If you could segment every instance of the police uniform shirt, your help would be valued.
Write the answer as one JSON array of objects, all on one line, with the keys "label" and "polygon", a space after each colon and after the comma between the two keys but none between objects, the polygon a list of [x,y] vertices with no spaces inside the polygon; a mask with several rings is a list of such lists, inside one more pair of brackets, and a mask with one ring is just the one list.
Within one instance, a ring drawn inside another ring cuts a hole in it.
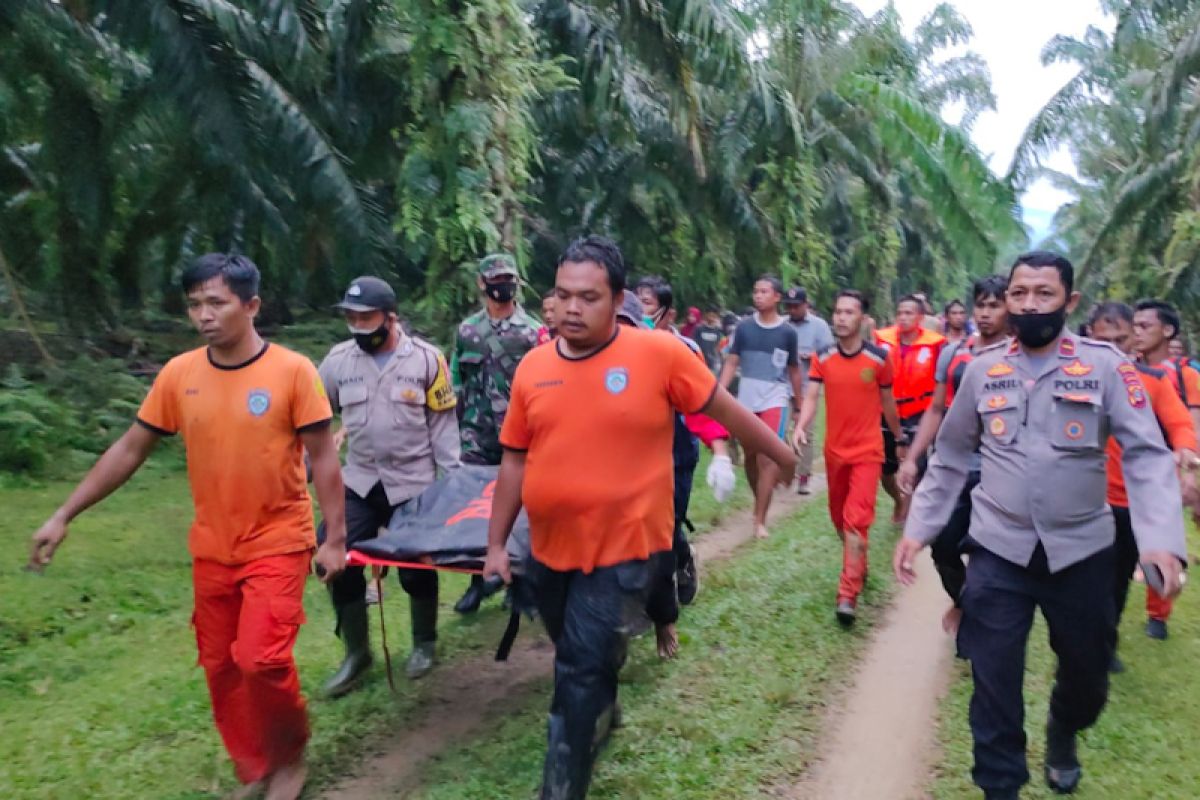
[{"label": "police uniform shirt", "polygon": [[413,498],[436,479],[438,469],[445,470],[458,466],[460,454],[459,434],[455,411],[456,402],[445,359],[437,348],[422,340],[402,334],[396,350],[382,368],[352,340],[337,344],[320,364],[319,372],[334,411],[339,413],[348,435],[346,461],[342,471],[345,484],[357,495],[364,498],[375,484],[381,482],[392,506]]},{"label": "police uniform shirt", "polygon": [[1179,488],[1173,456],[1166,447],[1136,370],[1116,348],[1064,332],[1039,369],[1015,340],[985,349],[971,362],[938,434],[929,468],[914,496],[904,535],[927,544],[933,541],[946,523],[969,473],[973,452],[978,445],[982,458],[981,482],[972,494],[971,537],[989,551],[1015,564],[1028,565],[1040,540],[1052,571],[1056,573],[1112,545],[1115,527],[1106,501],[1105,448],[1110,433],[1123,448],[1134,529],[1141,551],[1161,550],[1187,557]]}]

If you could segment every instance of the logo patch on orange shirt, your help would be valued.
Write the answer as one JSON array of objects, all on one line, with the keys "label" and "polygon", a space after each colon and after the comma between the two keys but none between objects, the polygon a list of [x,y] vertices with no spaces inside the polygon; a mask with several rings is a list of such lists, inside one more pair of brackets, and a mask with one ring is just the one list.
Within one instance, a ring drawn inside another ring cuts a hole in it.
[{"label": "logo patch on orange shirt", "polygon": [[860,377],[863,383],[870,383],[875,380],[876,375],[875,370],[871,367],[865,367],[860,372]]},{"label": "logo patch on orange shirt", "polygon": [[1013,373],[1014,369],[1012,366],[1005,363],[997,363],[987,371],[986,375],[989,377],[1000,377],[1009,375]]},{"label": "logo patch on orange shirt", "polygon": [[1091,373],[1094,368],[1092,365],[1085,365],[1077,357],[1073,362],[1062,367],[1062,371],[1069,376],[1074,377],[1082,377]]}]

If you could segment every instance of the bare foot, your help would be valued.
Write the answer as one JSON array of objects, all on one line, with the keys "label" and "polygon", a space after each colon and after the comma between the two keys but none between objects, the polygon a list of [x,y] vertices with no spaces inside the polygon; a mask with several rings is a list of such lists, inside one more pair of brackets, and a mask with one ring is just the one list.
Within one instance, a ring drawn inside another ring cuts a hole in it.
[{"label": "bare foot", "polygon": [[944,614],[942,618],[942,626],[945,633],[949,635],[955,635],[960,625],[963,613],[962,609],[952,605]]},{"label": "bare foot", "polygon": [[675,624],[669,624],[667,625],[656,625],[656,636],[658,653],[661,659],[667,660],[671,659],[678,653],[679,645],[677,630]]},{"label": "bare foot", "polygon": [[770,534],[768,529],[765,524],[757,524],[755,527],[755,538],[762,540],[768,538]]},{"label": "bare foot", "polygon": [[266,784],[264,780],[260,780],[252,783],[242,785],[224,796],[223,800],[250,800],[253,798],[259,797],[266,788]]},{"label": "bare foot", "polygon": [[265,800],[297,800],[305,786],[307,771],[303,753],[298,758],[275,771],[268,780],[267,791]]}]

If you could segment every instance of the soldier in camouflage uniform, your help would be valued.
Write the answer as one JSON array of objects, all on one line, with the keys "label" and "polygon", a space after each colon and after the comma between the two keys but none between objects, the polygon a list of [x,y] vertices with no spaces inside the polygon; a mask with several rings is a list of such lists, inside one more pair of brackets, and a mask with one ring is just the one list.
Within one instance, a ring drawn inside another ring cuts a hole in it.
[{"label": "soldier in camouflage uniform", "polygon": [[[463,463],[499,465],[502,453],[499,435],[508,406],[512,380],[518,363],[538,342],[539,320],[526,312],[516,301],[519,279],[515,261],[507,254],[488,255],[480,261],[477,283],[484,296],[485,308],[463,320],[458,329],[451,364],[452,381],[459,400],[459,416]],[[477,575],[454,609],[460,613],[473,613],[491,591]]]}]

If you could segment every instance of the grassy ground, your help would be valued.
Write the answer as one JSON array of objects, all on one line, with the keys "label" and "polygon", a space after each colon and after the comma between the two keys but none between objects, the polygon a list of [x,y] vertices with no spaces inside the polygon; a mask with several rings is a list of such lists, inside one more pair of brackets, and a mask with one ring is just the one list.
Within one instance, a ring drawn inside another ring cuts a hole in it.
[{"label": "grassy ground", "polygon": [[[1136,584],[1131,590],[1121,632],[1121,655],[1128,670],[1113,677],[1109,703],[1098,724],[1080,736],[1080,755],[1085,774],[1077,798],[1101,800],[1200,798],[1200,760],[1194,757],[1196,732],[1200,730],[1200,697],[1195,681],[1200,660],[1200,596],[1193,587],[1179,598],[1170,623],[1171,637],[1165,642],[1152,641],[1144,635],[1144,588]],[[958,663],[958,677],[943,708],[939,737],[945,750],[934,784],[934,796],[947,800],[979,796],[970,781],[971,739],[966,717],[972,682],[965,664]],[[1044,622],[1039,618],[1031,636],[1025,686],[1029,768],[1032,778],[1022,797],[1029,798],[1055,798],[1042,781],[1044,726],[1056,662],[1049,647]],[[1200,544],[1200,537],[1193,528],[1190,542],[1194,553]]]},{"label": "grassy ground", "polygon": [[[9,555],[0,566],[0,740],[0,794],[6,798],[207,798],[232,786],[229,767],[214,728],[188,622],[191,608],[190,567],[185,541],[191,510],[185,476],[171,455],[153,459],[124,489],[77,521],[53,565],[43,576],[22,572],[30,534],[70,490],[69,484],[57,483],[0,489],[0,504],[6,512],[0,543]],[[374,740],[402,722],[422,700],[422,687],[401,681],[399,694],[392,697],[379,669],[366,689],[335,703],[312,700],[314,780],[319,784],[360,749],[360,738]],[[506,618],[493,600],[480,614],[463,619],[448,609],[466,585],[463,577],[444,578],[440,649],[446,661],[494,648]],[[339,661],[339,646],[332,635],[332,616],[323,589],[313,580],[305,598],[310,623],[303,628],[296,653],[305,692],[310,698]],[[402,660],[407,650],[407,606],[394,579],[387,584],[388,629],[393,652]],[[702,530],[719,521],[720,513],[703,481],[701,466],[692,516]],[[748,497],[743,485],[731,504],[744,507]]]}]

